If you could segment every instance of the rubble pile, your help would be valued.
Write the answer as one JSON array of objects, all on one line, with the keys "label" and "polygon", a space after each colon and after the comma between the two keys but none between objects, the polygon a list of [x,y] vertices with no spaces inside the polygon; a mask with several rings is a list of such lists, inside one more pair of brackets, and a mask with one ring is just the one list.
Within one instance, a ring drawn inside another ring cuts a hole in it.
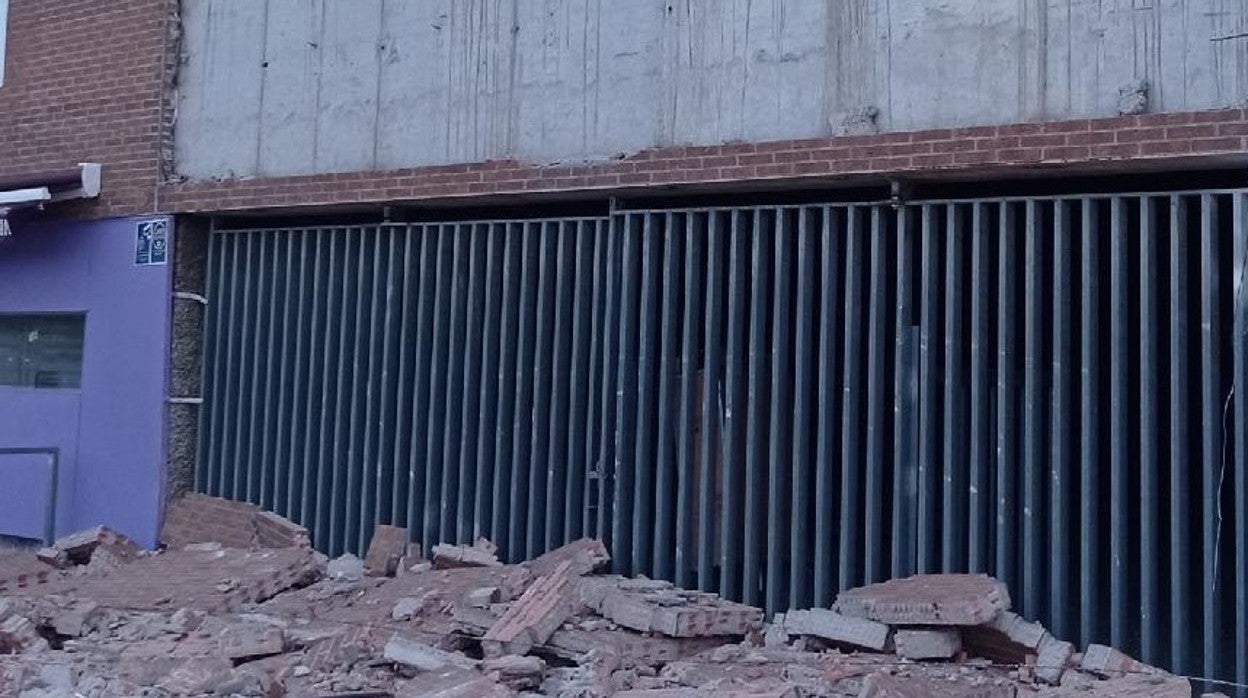
[{"label": "rubble pile", "polygon": [[220,514],[246,518],[208,528],[228,532],[234,548],[181,531],[163,552],[147,552],[107,528],[85,531],[38,552],[0,553],[0,696],[314,696],[335,697],[429,696],[452,698],[528,695],[653,698],[846,696],[863,698],[1056,696],[1190,697],[1189,683],[1096,644],[1082,652],[1012,612],[1007,589],[983,575],[922,575],[844,592],[832,607],[790,611],[765,624],[762,610],[656,580],[601,574],[610,557],[600,541],[582,539],[521,564],[503,564],[490,543],[434,546],[427,562],[402,528],[380,526],[364,559],[347,556],[330,561],[308,547],[306,531],[273,514],[201,500]]}]

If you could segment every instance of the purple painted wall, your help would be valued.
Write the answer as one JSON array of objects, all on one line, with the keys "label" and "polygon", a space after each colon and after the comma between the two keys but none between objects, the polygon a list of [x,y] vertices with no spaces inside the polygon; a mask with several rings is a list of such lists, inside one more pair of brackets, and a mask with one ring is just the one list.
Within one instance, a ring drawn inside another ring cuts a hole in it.
[{"label": "purple painted wall", "polygon": [[[165,404],[168,368],[171,266],[136,266],[136,223],[147,218],[60,223],[14,223],[14,236],[0,240],[0,312],[86,312],[82,388],[74,391],[0,387],[0,447],[59,446],[62,450],[57,527],[57,535],[104,523],[148,546],[155,545],[162,510],[165,462]],[[0,488],[11,497],[18,491],[32,491],[31,496],[46,496],[46,480],[38,458],[0,455]],[[0,534],[6,526],[18,526],[0,515]]]}]

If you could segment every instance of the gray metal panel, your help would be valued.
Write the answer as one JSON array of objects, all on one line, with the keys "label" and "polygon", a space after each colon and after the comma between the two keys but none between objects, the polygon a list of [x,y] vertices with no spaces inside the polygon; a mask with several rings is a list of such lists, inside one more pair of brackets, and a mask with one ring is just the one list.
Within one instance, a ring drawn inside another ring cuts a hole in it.
[{"label": "gray metal panel", "polygon": [[498,221],[216,232],[211,244],[200,489],[267,505],[310,527],[322,550],[361,552],[375,523],[406,524],[422,543],[490,536],[512,561],[583,534],[607,537],[621,574],[653,573],[767,604],[769,610],[830,602],[835,591],[881,573],[904,574],[924,566],[991,571],[1009,580],[1021,606],[1058,633],[1085,643],[1114,641],[1128,652],[1227,679],[1241,670],[1244,487],[1240,386],[1245,372],[1241,285],[1245,205],[1242,191],[1193,193],[746,208],[632,211],[601,219]]}]

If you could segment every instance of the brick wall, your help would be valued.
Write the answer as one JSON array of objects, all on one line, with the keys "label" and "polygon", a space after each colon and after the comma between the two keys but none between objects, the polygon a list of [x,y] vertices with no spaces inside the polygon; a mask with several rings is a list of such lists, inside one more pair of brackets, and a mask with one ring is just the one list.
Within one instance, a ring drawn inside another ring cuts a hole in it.
[{"label": "brick wall", "polygon": [[450,200],[467,197],[501,197],[548,192],[589,191],[606,194],[652,187],[711,188],[745,182],[809,186],[824,182],[900,176],[996,176],[1040,169],[1059,169],[1065,172],[1117,172],[1143,168],[1175,168],[1244,163],[1248,145],[1248,109],[1146,115],[786,141],[656,149],[611,161],[571,165],[539,166],[513,161],[493,161],[402,170],[174,184],[161,190],[162,203],[175,212],[205,212],[356,203]]},{"label": "brick wall", "polygon": [[160,540],[172,550],[196,543],[218,542],[227,547],[246,549],[266,548],[310,547],[309,534],[305,528],[275,514],[248,503],[223,499],[191,492],[169,503]]},{"label": "brick wall", "polygon": [[0,88],[0,176],[22,176],[70,167],[82,162],[103,163],[103,192],[99,200],[56,206],[56,215],[99,217],[150,212],[160,207],[155,198],[164,163],[171,162],[172,92],[164,87],[171,83],[177,50],[176,0],[10,0],[4,85]]}]

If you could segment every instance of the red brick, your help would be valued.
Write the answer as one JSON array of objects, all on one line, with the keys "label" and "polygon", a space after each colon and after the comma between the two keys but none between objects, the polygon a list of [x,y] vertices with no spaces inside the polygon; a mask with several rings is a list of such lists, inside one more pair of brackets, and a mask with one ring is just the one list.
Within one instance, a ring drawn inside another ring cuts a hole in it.
[{"label": "red brick", "polygon": [[1005,148],[1015,148],[1020,146],[1020,136],[998,136],[997,137],[976,139],[975,144],[975,149],[980,150],[995,150]]},{"label": "red brick", "polygon": [[1218,125],[1217,132],[1218,136],[1241,136],[1248,135],[1248,122],[1238,122],[1234,123],[1223,123]]},{"label": "red brick", "polygon": [[1151,141],[1160,140],[1165,138],[1165,129],[1161,127],[1147,127],[1145,128],[1135,128],[1119,130],[1116,133],[1116,141],[1121,143]]},{"label": "red brick", "polygon": [[1183,153],[1189,153],[1192,149],[1192,145],[1191,141],[1185,140],[1171,140],[1169,141],[1148,142],[1140,144],[1140,151],[1143,156]]},{"label": "red brick", "polygon": [[[1168,126],[1172,135],[1209,133],[1213,135],[1178,139],[1185,144],[1149,146],[1150,158],[1174,154],[1236,151],[1239,137],[1248,135],[1245,110],[1235,109],[1170,115],[1147,115],[1033,124],[1018,124],[779,141],[768,143],[742,143],[649,150],[621,159],[574,166],[535,167],[509,160],[445,167],[239,181],[184,183],[162,188],[161,197],[175,211],[210,211],[306,203],[379,202],[402,196],[413,200],[582,188],[605,189],[661,184],[679,185],[768,178],[780,179],[834,174],[901,173],[928,168],[975,168],[998,165],[1024,166],[1047,159],[1069,163],[1141,156],[1140,143],[1165,141]],[[1204,129],[1184,130],[1188,124],[1199,124]]]},{"label": "red brick", "polygon": [[1215,125],[1209,124],[1195,125],[1170,127],[1165,129],[1165,137],[1168,139],[1184,139],[1216,136],[1217,131]]},{"label": "red brick", "polygon": [[1090,156],[1090,148],[1087,146],[1060,146],[1062,147],[1045,148],[1042,157],[1045,160],[1087,160]]},{"label": "red brick", "polygon": [[1091,158],[1125,158],[1134,157],[1139,154],[1140,148],[1139,143],[1120,143],[1116,144],[1104,144],[1091,147]]},{"label": "red brick", "polygon": [[1115,132],[1102,130],[1078,133],[1073,133],[1068,135],[1066,141],[1068,145],[1092,145],[1104,143],[1111,143],[1115,141]]},{"label": "red brick", "polygon": [[1239,151],[1244,149],[1243,143],[1243,139],[1239,137],[1219,137],[1217,138],[1210,138],[1196,139],[1191,142],[1193,152],[1200,152],[1207,153],[1214,152]]},{"label": "red brick", "polygon": [[[108,3],[12,1],[8,17],[7,76],[0,97],[0,177],[65,168],[81,162],[98,162],[104,165],[105,184],[100,199],[57,205],[48,214],[69,217],[98,217],[155,211],[154,191],[165,174],[172,171],[172,91],[164,89],[172,82],[176,60],[176,42],[166,40],[179,3],[174,0],[120,0]],[[115,40],[124,27],[125,41]]]},{"label": "red brick", "polygon": [[1025,148],[1028,147],[1046,147],[1061,146],[1066,144],[1066,136],[1063,134],[1043,134],[1041,135],[1025,135],[1020,138],[1020,146]]}]

